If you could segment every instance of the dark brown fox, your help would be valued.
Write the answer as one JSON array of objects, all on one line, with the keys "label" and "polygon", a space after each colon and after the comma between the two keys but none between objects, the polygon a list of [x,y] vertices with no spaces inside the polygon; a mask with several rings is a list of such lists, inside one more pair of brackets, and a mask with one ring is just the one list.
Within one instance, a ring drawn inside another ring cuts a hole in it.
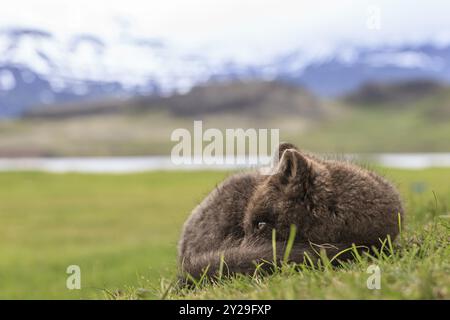
[{"label": "dark brown fox", "polygon": [[[384,239],[389,235],[393,240],[399,232],[399,216],[403,219],[403,208],[398,192],[388,181],[374,173],[350,163],[331,160],[324,160],[299,150],[291,144],[282,144],[279,148],[280,161],[273,175],[263,175],[257,172],[240,173],[230,177],[207,196],[194,210],[185,224],[179,244],[179,261],[182,273],[197,277],[205,273],[209,276],[216,275],[221,264],[226,275],[238,273],[249,274],[254,273],[256,265],[262,262],[273,261],[274,251],[272,240],[272,229],[276,230],[276,254],[278,260],[282,260],[291,225],[295,225],[297,230],[295,240],[288,261],[299,263],[304,262],[306,252],[310,258],[317,257],[317,253],[322,248],[329,257],[333,257],[343,250],[353,246],[380,247],[380,239]],[[339,259],[350,259],[350,254],[342,254]]]}]

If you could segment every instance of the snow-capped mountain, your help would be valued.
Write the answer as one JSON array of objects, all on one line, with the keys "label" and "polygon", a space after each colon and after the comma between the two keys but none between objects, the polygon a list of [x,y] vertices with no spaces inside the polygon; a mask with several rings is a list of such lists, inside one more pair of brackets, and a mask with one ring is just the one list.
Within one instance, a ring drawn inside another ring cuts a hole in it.
[{"label": "snow-capped mountain", "polygon": [[104,39],[88,34],[78,34],[62,39],[45,30],[17,28],[0,30],[0,116],[14,116],[32,107],[44,104],[112,96],[125,96],[139,94],[167,94],[186,91],[198,84],[214,80],[227,80],[251,78],[288,81],[304,86],[319,95],[335,96],[347,93],[368,81],[390,81],[400,79],[427,78],[450,83],[450,45],[439,45],[427,44],[411,46],[368,47],[347,46],[312,52],[294,44],[291,52],[283,52],[269,59],[261,58],[255,53],[254,62],[231,57],[216,59],[205,50],[183,50],[161,39],[139,38],[123,35],[113,39]]}]

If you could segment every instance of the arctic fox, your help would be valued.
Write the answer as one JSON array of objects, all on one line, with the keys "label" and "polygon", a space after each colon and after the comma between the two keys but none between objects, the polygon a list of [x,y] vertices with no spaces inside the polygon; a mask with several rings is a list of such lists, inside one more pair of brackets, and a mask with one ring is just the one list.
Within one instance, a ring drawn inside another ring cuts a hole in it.
[{"label": "arctic fox", "polygon": [[[286,143],[280,145],[278,155],[280,159],[275,173],[271,175],[263,175],[255,171],[233,175],[214,190],[195,208],[184,226],[179,245],[179,262],[182,273],[188,273],[193,277],[198,277],[206,272],[208,276],[216,275],[221,265],[224,273],[231,274],[239,273],[250,274],[254,272],[256,264],[274,260],[274,247],[272,241],[272,230],[276,229],[276,255],[278,260],[282,259],[292,224],[296,226],[296,236],[288,261],[299,263],[304,262],[306,252],[310,258],[318,258],[317,254],[322,248],[330,258],[350,246],[380,247],[380,239],[384,239],[389,235],[393,240],[399,232],[399,219],[403,218],[403,206],[397,190],[386,180],[375,173],[350,163],[333,160],[325,160],[300,150],[292,144]],[[352,256],[348,253],[338,257],[347,260]]]}]

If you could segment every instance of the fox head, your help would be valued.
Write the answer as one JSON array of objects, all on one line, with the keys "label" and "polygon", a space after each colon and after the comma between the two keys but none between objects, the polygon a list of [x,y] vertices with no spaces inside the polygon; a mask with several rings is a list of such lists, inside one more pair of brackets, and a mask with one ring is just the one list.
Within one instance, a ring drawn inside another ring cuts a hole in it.
[{"label": "fox head", "polygon": [[339,241],[355,241],[359,239],[364,242],[376,242],[380,238],[386,237],[386,229],[393,238],[397,233],[397,215],[403,212],[400,200],[396,191],[391,185],[382,178],[366,170],[350,164],[333,161],[324,161],[301,151],[291,144],[282,144],[279,148],[280,159],[274,173],[266,177],[256,189],[247,206],[244,216],[244,230],[247,238],[264,239],[271,239],[272,229],[276,230],[278,241],[287,239],[292,224],[297,227],[297,239],[304,241],[334,242]]}]

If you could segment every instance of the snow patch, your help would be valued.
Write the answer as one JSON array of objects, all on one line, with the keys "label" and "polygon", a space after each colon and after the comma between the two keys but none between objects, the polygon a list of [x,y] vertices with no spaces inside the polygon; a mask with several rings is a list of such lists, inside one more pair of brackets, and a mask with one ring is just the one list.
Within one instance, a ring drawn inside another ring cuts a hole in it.
[{"label": "snow patch", "polygon": [[403,68],[411,68],[428,69],[437,70],[443,66],[443,62],[440,58],[432,57],[420,52],[408,51],[401,52],[392,52],[371,54],[365,61],[372,66],[378,67],[387,66],[395,66]]},{"label": "snow patch", "polygon": [[0,91],[8,91],[13,90],[16,86],[16,81],[14,75],[11,71],[7,70],[0,70]]}]

